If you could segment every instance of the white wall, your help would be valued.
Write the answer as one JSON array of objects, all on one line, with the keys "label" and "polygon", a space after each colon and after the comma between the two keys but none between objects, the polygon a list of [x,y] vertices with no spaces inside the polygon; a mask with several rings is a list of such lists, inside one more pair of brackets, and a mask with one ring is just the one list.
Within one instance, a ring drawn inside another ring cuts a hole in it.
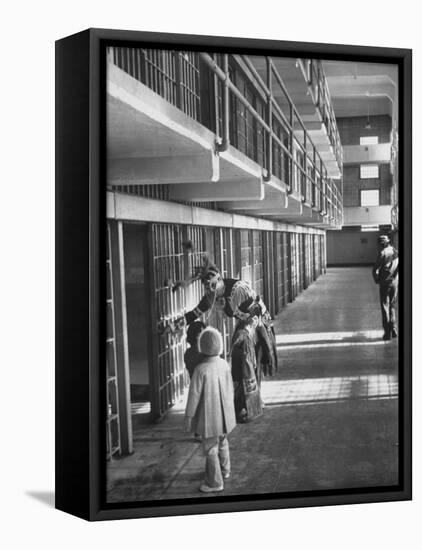
[{"label": "white wall", "polygon": [[[416,477],[414,502],[375,504],[294,510],[112,522],[90,525],[52,509],[27,493],[40,493],[47,502],[53,489],[54,455],[53,392],[54,302],[53,223],[54,193],[54,40],[91,26],[188,33],[415,48],[415,97],[420,97],[422,43],[417,3],[409,0],[396,3],[359,1],[339,4],[338,0],[304,0],[300,3],[271,0],[232,2],[217,0],[210,2],[164,0],[153,2],[99,0],[64,2],[25,1],[5,4],[2,13],[1,52],[2,85],[0,89],[2,110],[1,124],[2,150],[2,213],[0,217],[3,259],[2,266],[2,359],[1,438],[2,442],[1,537],[4,548],[56,549],[97,548],[104,550],[129,547],[188,549],[210,549],[232,547],[250,548],[373,549],[417,548],[420,543],[421,493],[421,399],[416,399],[414,408]],[[420,348],[415,350],[414,388],[419,392],[422,385]],[[414,121],[422,121],[420,102],[414,102]],[[413,204],[421,203],[421,186],[415,186]],[[415,163],[414,182],[422,181],[420,163]],[[420,132],[415,132],[415,152],[422,150]],[[415,268],[419,270],[419,260],[415,259]],[[419,225],[416,236],[421,237]]]},{"label": "white wall", "polygon": [[344,207],[344,225],[361,225],[368,224],[387,225],[391,224],[391,211],[392,209],[391,205],[380,205],[381,206],[358,207],[360,206],[352,207]]},{"label": "white wall", "polygon": [[382,143],[382,144],[362,146],[360,145],[349,145],[343,147],[343,159],[344,163],[353,163],[376,162],[389,162],[391,155],[391,143]]}]

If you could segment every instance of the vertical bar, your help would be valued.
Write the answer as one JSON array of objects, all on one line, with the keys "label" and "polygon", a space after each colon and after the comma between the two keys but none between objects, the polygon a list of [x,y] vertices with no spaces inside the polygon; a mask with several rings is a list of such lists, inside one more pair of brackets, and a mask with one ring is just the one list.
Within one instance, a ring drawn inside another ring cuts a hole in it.
[{"label": "vertical bar", "polygon": [[191,56],[189,56],[188,67],[189,80],[190,98],[190,116],[195,117],[194,112],[194,89],[193,72],[193,68],[191,58]]},{"label": "vertical bar", "polygon": [[184,113],[188,113],[187,92],[186,65],[183,52],[180,52],[180,56],[181,78],[181,99],[182,103],[181,108],[182,109]]},{"label": "vertical bar", "polygon": [[304,131],[304,148],[303,161],[303,165],[305,177],[305,185],[307,191],[308,185],[307,186],[308,179],[307,158],[307,135],[305,129]]},{"label": "vertical bar", "polygon": [[267,123],[270,129],[267,133],[267,154],[266,163],[267,175],[266,180],[269,181],[273,172],[273,167],[272,150],[273,146],[272,133],[273,132],[272,125],[272,103],[273,99],[272,88],[272,63],[270,57],[266,57],[267,78],[267,82],[266,82],[269,92],[267,96]]},{"label": "vertical bar", "polygon": [[[176,281],[175,264],[176,264],[175,259],[175,242],[174,244],[175,236],[175,226],[172,225],[170,230],[171,244],[170,270],[170,278],[172,281]],[[174,292],[170,292],[172,303],[172,315],[174,318],[177,314],[176,307],[176,296]]]},{"label": "vertical bar", "polygon": [[115,320],[116,370],[116,374],[118,382],[119,419],[120,425],[121,447],[122,454],[129,454],[133,451],[132,428],[130,405],[130,379],[129,362],[126,301],[125,284],[124,247],[123,236],[123,223],[119,221],[116,223],[110,223],[111,257],[112,265],[117,267],[114,273],[113,282],[113,289]]},{"label": "vertical bar", "polygon": [[223,105],[223,122],[223,137],[222,148],[227,149],[230,143],[229,133],[230,129],[229,101],[229,70],[228,55],[223,53],[223,70],[225,74],[225,80],[223,84],[223,96],[222,101]]},{"label": "vertical bar", "polygon": [[189,104],[188,112],[189,116],[193,116],[193,103],[192,98],[193,100],[192,87],[193,89],[192,80],[192,67],[190,61],[190,57],[188,53],[186,53],[187,58],[186,61],[187,84],[188,96],[188,106]]},{"label": "vertical bar", "polygon": [[156,85],[155,64],[155,50],[151,49],[149,51],[149,60],[151,73],[150,74],[151,78],[150,83],[151,89],[156,92]]},{"label": "vertical bar", "polygon": [[[164,251],[165,255],[164,260],[164,275],[165,279],[169,279],[170,275],[169,266],[169,225],[163,225],[163,235]],[[170,292],[168,288],[163,292],[165,292],[166,302],[166,313],[167,317],[171,317],[171,305]]]},{"label": "vertical bar", "polygon": [[166,79],[167,85],[167,98],[169,102],[173,104],[172,89],[172,80],[171,82],[172,74],[171,59],[169,51],[166,51],[166,69],[167,81]]},{"label": "vertical bar", "polygon": [[174,106],[176,104],[175,93],[175,88],[174,90],[175,82],[174,84],[175,78],[175,65],[174,67],[175,59],[174,61],[175,52],[169,50],[168,54],[169,72],[169,78],[170,94],[171,102]]},{"label": "vertical bar", "polygon": [[161,82],[160,63],[161,51],[159,50],[154,50],[155,52],[155,65],[156,85],[156,91],[160,96],[161,94]]},{"label": "vertical bar", "polygon": [[194,96],[193,91],[194,87],[193,80],[193,69],[191,61],[191,56],[189,56],[189,61],[188,59],[187,64],[189,79],[188,77],[189,85],[189,95],[190,101],[189,99],[190,107],[190,116],[194,118]]},{"label": "vertical bar", "polygon": [[173,88],[172,77],[173,73],[172,68],[172,62],[171,53],[170,51],[166,51],[166,60],[167,82],[167,87],[168,101],[173,104]]},{"label": "vertical bar", "polygon": [[133,48],[130,48],[129,51],[130,60],[131,70],[131,75],[136,78],[135,73],[135,51],[137,51]]},{"label": "vertical bar", "polygon": [[289,151],[290,153],[288,165],[289,165],[289,171],[290,171],[288,180],[289,186],[288,191],[290,194],[293,190],[294,184],[293,172],[294,168],[293,158],[294,160],[294,112],[293,105],[294,104],[290,103],[290,126],[291,128],[288,133],[289,137]]},{"label": "vertical bar", "polygon": [[189,66],[186,60],[185,56],[185,52],[183,52],[182,59],[182,71],[183,93],[183,98],[184,112],[189,115],[190,108],[189,101],[190,97],[189,90]]},{"label": "vertical bar", "polygon": [[[175,226],[171,224],[170,229],[170,246],[171,244],[170,253],[170,277],[172,281],[175,281],[175,242],[174,243],[175,237]],[[170,291],[170,293],[172,304],[172,315],[174,318],[177,314],[176,307],[176,294]]]},{"label": "vertical bar", "polygon": [[160,96],[164,97],[164,89],[163,84],[164,86],[163,73],[163,50],[159,49],[161,50],[157,50],[157,70],[158,88],[158,92]]},{"label": "vertical bar", "polygon": [[142,82],[141,63],[141,52],[139,48],[136,48],[135,52],[136,60],[136,77],[138,80],[138,81]]},{"label": "vertical bar", "polygon": [[159,293],[157,293],[157,273],[159,265],[159,256],[157,233],[157,224],[149,224],[147,237],[148,241],[148,257],[150,288],[151,288],[150,297],[151,327],[152,327],[151,350],[151,359],[149,368],[149,372],[151,392],[151,414],[153,421],[161,416],[160,398],[161,368],[160,362],[158,355],[161,350],[159,348],[159,336],[157,335],[158,315],[160,312],[160,306]]},{"label": "vertical bar", "polygon": [[200,121],[201,106],[200,101],[200,72],[199,55],[196,51],[194,54],[194,63],[195,71],[194,76],[195,98],[195,118]]},{"label": "vertical bar", "polygon": [[160,51],[158,50],[154,50],[154,64],[155,84],[155,89],[156,93],[160,94],[160,73],[159,69],[160,65]]},{"label": "vertical bar", "polygon": [[[221,137],[220,135],[219,112],[219,83],[218,78],[215,72],[212,72],[213,83],[214,87],[214,104],[215,126],[215,131],[217,138]],[[213,54],[212,56],[215,63],[216,63],[216,54]]]},{"label": "vertical bar", "polygon": [[124,47],[125,55],[125,69],[128,74],[130,74],[130,48],[126,47],[125,49]]},{"label": "vertical bar", "polygon": [[168,100],[167,85],[167,54],[166,50],[162,50],[161,53],[161,65],[162,74],[161,72],[162,78],[162,93],[163,97],[167,102]]},{"label": "vertical bar", "polygon": [[[220,262],[221,270],[222,275],[227,267],[225,264],[224,259],[224,247],[223,228],[219,227],[217,231],[218,231],[217,235],[219,247]],[[227,334],[226,325],[223,319],[222,328],[222,333],[224,349],[224,356],[227,357],[229,350],[227,350]]]},{"label": "vertical bar", "polygon": [[146,86],[150,87],[149,66],[147,62],[147,52],[145,49],[141,49],[141,74],[143,74],[143,82],[144,82]]}]

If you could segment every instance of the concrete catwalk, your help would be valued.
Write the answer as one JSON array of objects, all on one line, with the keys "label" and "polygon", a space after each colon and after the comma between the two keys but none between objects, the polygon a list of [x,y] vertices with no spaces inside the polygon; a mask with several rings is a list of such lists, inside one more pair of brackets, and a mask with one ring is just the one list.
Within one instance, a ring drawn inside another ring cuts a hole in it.
[{"label": "concrete catwalk", "polygon": [[[249,424],[238,425],[229,437],[232,467],[232,473],[220,495],[259,494],[328,489],[362,488],[395,485],[398,481],[398,351],[397,339],[387,342],[382,341],[381,318],[377,287],[372,280],[370,268],[331,268],[278,315],[275,321],[279,359],[279,369],[276,375],[263,381],[262,394],[266,407],[262,416]],[[179,403],[160,424],[148,425],[134,418],[134,455],[110,461],[107,466],[108,502],[122,502],[184,498],[211,498],[197,491],[202,479],[204,464],[201,445],[183,431],[184,403]]]}]

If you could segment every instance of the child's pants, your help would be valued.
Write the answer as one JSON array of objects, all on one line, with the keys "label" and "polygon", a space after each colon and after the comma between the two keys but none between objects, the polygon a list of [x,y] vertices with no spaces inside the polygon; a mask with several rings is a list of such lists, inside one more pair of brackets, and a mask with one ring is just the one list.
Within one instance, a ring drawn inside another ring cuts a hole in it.
[{"label": "child's pants", "polygon": [[203,439],[203,450],[206,458],[205,471],[205,484],[211,487],[217,487],[223,485],[223,475],[230,473],[230,465],[229,444],[225,435]]}]

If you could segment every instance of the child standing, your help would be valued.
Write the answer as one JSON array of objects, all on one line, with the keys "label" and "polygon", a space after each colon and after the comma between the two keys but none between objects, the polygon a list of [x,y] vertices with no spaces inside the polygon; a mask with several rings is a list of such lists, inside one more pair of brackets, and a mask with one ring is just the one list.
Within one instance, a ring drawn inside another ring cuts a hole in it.
[{"label": "child standing", "polygon": [[260,394],[259,379],[260,376],[257,361],[255,344],[256,330],[262,315],[262,310],[260,304],[252,298],[244,303],[243,318],[237,323],[232,340],[231,360],[232,366],[232,374],[234,385],[234,403],[237,420],[241,423],[248,422],[262,414],[262,402]]},{"label": "child standing", "polygon": [[192,431],[201,434],[204,454],[206,458],[205,467],[205,478],[198,490],[205,493],[222,491],[224,487],[224,480],[230,476],[230,457],[227,436],[236,425],[234,406],[233,386],[230,368],[226,361],[219,357],[223,349],[223,343],[221,335],[218,330],[208,326],[199,336],[199,350],[202,355],[202,359],[195,369],[190,383],[188,399],[185,415],[185,425],[186,431]]}]

